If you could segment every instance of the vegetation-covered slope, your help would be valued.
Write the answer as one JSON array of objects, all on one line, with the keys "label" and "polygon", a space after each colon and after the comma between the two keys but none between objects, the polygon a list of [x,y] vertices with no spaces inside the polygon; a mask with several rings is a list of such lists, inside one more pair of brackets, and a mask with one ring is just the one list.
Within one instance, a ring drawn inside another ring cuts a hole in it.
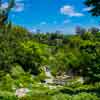
[{"label": "vegetation-covered slope", "polygon": [[[9,24],[5,26],[5,27],[0,33],[0,81],[1,79],[0,86],[1,94],[0,98],[5,98],[0,100],[16,100],[15,93],[16,89],[21,88],[28,88],[32,91],[28,94],[30,95],[25,96],[25,100],[37,100],[46,100],[50,97],[50,100],[59,100],[59,96],[60,96],[62,100],[67,100],[66,97],[69,100],[79,100],[75,98],[79,98],[81,100],[81,98],[87,97],[87,100],[99,100],[99,91],[100,85],[99,87],[100,76],[99,71],[100,73],[100,38],[100,34],[98,31],[97,33],[87,32],[83,34],[79,35],[69,35],[71,36],[66,35],[53,33],[45,34],[33,34],[29,32],[25,29],[21,27]],[[89,84],[87,85],[81,85],[77,83],[73,84],[69,86],[65,85],[64,87],[53,89],[49,89],[49,85],[46,87],[41,85],[37,86],[38,82],[41,82],[44,78],[45,80],[45,75],[42,74],[43,70],[42,70],[44,66],[48,66],[49,67],[51,71],[53,76],[62,75],[64,72],[67,76],[69,72],[71,69],[71,73],[75,76],[83,76],[85,80],[85,84]],[[44,87],[44,91],[42,94],[42,90],[41,87]],[[5,94],[9,95],[8,96],[7,98]],[[42,98],[43,96],[43,99],[39,99]],[[94,83],[97,82],[99,83]],[[95,97],[96,99],[93,98]]]},{"label": "vegetation-covered slope", "polygon": [[35,75],[40,73],[40,68],[46,65],[49,66],[52,71],[53,74],[56,75],[58,73],[62,74],[64,71],[67,75],[68,70],[70,70],[71,69],[74,74],[83,76],[85,77],[86,76],[93,79],[90,81],[99,81],[99,73],[100,69],[99,66],[100,60],[99,62],[100,53],[99,55],[100,49],[100,41],[99,36],[100,38],[100,33],[98,32],[94,34],[87,32],[82,35],[74,35],[70,36],[66,35],[53,33],[45,34],[32,34],[30,33],[26,30],[18,26],[14,26],[12,27],[7,25],[5,31],[1,32],[0,35],[0,60],[0,69],[3,71],[11,73],[10,72],[10,71],[15,64],[17,64],[21,66],[24,70],[31,73]]}]

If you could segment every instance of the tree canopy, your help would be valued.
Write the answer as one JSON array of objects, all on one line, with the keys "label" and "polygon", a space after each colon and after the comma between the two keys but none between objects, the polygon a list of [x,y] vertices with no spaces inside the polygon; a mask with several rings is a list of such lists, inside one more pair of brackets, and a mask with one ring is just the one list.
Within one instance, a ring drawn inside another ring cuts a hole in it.
[{"label": "tree canopy", "polygon": [[91,8],[92,9],[88,12],[91,12],[93,16],[100,16],[100,0],[86,0],[85,3],[87,6]]}]

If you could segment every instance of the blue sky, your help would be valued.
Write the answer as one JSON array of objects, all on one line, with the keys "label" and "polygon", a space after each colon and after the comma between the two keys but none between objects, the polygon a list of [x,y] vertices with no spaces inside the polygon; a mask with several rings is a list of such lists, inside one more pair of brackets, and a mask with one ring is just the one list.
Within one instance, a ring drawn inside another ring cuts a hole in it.
[{"label": "blue sky", "polygon": [[[86,28],[94,26],[99,26],[99,18],[92,17],[91,14],[88,13],[88,10],[92,8],[88,8],[83,4],[84,0],[16,0],[16,5],[12,10],[9,17],[13,22],[15,24],[20,25],[27,28],[28,29],[32,31],[36,31],[34,30],[39,29],[44,32],[50,32],[58,30],[61,31],[66,34],[74,34],[75,27],[78,26],[86,27]],[[3,7],[6,7],[7,5],[7,0],[4,0],[3,5]]]}]

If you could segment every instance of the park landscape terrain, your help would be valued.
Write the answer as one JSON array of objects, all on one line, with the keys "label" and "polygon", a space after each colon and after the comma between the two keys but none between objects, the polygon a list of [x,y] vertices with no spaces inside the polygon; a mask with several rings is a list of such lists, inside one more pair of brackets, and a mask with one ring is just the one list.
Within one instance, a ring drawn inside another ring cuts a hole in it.
[{"label": "park landscape terrain", "polygon": [[[1,10],[0,8],[0,100],[100,100],[100,33],[99,28],[93,27],[87,30],[83,28],[79,27],[76,28],[76,34],[72,35],[63,34],[58,32],[54,32],[42,33],[38,31],[38,32],[34,34],[25,28],[21,26],[13,24],[13,22],[10,22],[8,18],[8,14],[11,9],[14,5],[14,0],[11,0],[7,9],[2,8]],[[86,0],[84,4],[90,7],[92,6],[91,10],[88,12],[92,13],[92,16],[99,16],[100,14],[100,1],[98,0]]]}]

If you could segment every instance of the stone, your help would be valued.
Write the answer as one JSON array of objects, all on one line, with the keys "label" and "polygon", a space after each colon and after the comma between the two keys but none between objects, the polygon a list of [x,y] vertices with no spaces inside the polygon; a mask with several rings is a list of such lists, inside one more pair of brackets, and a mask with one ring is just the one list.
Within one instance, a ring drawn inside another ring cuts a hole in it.
[{"label": "stone", "polygon": [[29,89],[27,88],[20,88],[16,90],[15,95],[18,97],[24,97],[29,91]]}]

